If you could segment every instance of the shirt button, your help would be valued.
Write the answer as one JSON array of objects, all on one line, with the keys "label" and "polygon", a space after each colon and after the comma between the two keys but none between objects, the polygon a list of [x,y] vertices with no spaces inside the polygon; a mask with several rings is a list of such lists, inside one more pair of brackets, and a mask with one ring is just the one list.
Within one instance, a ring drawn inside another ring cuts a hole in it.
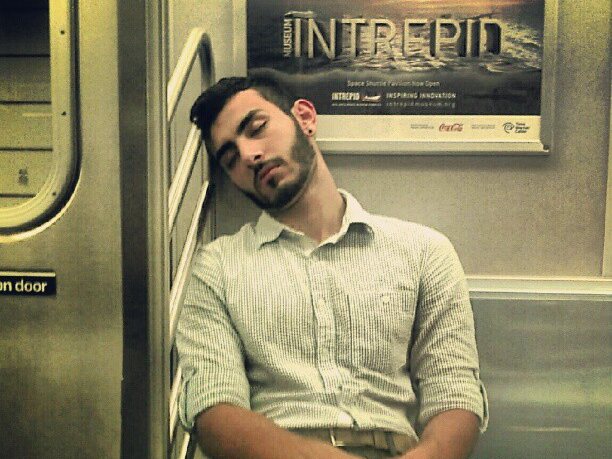
[{"label": "shirt button", "polygon": [[325,305],[325,300],[321,298],[317,301],[317,307],[319,308],[323,308]]}]

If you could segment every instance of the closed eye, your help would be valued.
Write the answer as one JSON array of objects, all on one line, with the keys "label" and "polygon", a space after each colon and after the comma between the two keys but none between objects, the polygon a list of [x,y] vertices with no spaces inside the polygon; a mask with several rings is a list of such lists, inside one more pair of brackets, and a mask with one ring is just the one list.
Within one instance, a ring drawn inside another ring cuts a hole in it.
[{"label": "closed eye", "polygon": [[252,122],[250,132],[251,136],[256,136],[264,131],[264,130],[267,126],[267,119],[257,119]]},{"label": "closed eye", "polygon": [[219,161],[223,168],[231,170],[235,165],[237,160],[238,154],[237,150],[234,148],[227,148],[223,153]]}]

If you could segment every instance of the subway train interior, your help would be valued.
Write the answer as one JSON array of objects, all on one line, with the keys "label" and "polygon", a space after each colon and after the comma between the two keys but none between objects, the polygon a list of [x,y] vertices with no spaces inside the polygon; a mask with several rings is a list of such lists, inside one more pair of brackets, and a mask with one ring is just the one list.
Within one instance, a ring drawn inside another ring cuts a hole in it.
[{"label": "subway train interior", "polygon": [[[198,245],[233,232],[260,212],[209,162],[198,131],[189,121],[189,108],[201,91],[222,77],[247,74],[247,0],[146,0],[112,1],[58,0],[0,0],[0,458],[178,459],[202,456],[192,434],[184,430],[178,418],[177,399],[182,376],[173,339],[193,256]],[[442,231],[453,242],[466,272],[475,319],[482,378],[488,391],[490,423],[471,456],[476,459],[609,459],[612,454],[612,302],[611,33],[610,0],[546,0],[546,37],[542,87],[544,152],[521,152],[502,145],[488,155],[464,151],[390,151],[370,141],[360,152],[334,151],[333,142],[321,142],[323,154],[339,186],[350,191],[370,211],[424,224]],[[308,10],[308,1],[293,2]]]}]

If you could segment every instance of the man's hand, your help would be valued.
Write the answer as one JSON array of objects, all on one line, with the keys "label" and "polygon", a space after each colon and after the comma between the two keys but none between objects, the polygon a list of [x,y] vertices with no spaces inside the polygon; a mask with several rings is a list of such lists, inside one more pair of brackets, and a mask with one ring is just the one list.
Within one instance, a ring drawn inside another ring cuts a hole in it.
[{"label": "man's hand", "polygon": [[479,431],[479,420],[476,415],[467,411],[457,409],[443,412],[432,418],[425,428],[418,446],[402,455],[398,459],[466,459],[470,454],[477,440]]},{"label": "man's hand", "polygon": [[354,459],[358,457],[332,446],[316,440],[304,438],[279,427],[263,416],[246,409],[227,404],[219,404],[200,414],[197,419],[196,424],[198,442],[205,453],[213,459],[329,459]]}]

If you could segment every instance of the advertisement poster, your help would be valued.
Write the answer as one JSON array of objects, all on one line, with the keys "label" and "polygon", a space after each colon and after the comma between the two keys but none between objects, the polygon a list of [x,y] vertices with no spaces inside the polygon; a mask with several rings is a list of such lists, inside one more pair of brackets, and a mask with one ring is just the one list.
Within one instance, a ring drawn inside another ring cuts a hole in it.
[{"label": "advertisement poster", "polygon": [[311,100],[331,128],[324,128],[326,135],[348,139],[366,133],[388,139],[430,141],[539,141],[544,20],[544,0],[353,0],[349,2],[331,2],[327,0],[247,0],[247,68],[249,74],[273,74],[290,84],[298,95]]}]

